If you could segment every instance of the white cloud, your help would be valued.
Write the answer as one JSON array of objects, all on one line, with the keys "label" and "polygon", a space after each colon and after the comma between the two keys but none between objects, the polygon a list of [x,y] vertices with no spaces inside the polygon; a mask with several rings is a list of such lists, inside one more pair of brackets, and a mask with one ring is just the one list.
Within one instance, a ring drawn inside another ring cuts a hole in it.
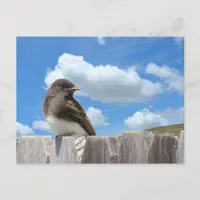
[{"label": "white cloud", "polygon": [[158,126],[167,125],[167,121],[166,118],[161,116],[161,115],[154,113],[150,112],[148,109],[144,109],[142,110],[137,112],[130,117],[124,120],[124,124],[129,128],[135,130],[144,130],[149,128]]},{"label": "white cloud", "polygon": [[34,135],[35,133],[34,132],[29,126],[21,124],[22,123],[16,122],[16,131],[17,137],[28,135]]},{"label": "white cloud", "polygon": [[136,71],[136,67],[132,66],[127,69],[121,69],[115,66],[109,65],[101,66],[94,66],[90,63],[86,62],[82,56],[76,56],[69,54],[64,54],[59,57],[57,66],[52,71],[48,71],[45,80],[46,85],[49,87],[56,79],[65,77],[73,82],[83,90],[75,94],[88,96],[92,99],[106,103],[117,103],[124,104],[145,101],[162,92],[162,88],[161,84],[157,83],[153,83],[152,81],[146,79],[142,79]]},{"label": "white cloud", "polygon": [[39,120],[37,121],[33,121],[32,126],[34,129],[39,129],[40,130],[47,131],[51,132],[51,131],[50,127],[46,121],[43,121]]},{"label": "white cloud", "polygon": [[170,125],[175,124],[183,123],[184,115],[184,108],[173,109],[169,109],[162,111],[158,111],[152,112],[148,109],[145,108],[137,112],[130,117],[124,120],[124,124],[130,129],[137,130],[144,130],[155,127],[160,126]]},{"label": "white cloud", "polygon": [[104,37],[97,37],[97,42],[101,45],[105,45],[106,43]]},{"label": "white cloud", "polygon": [[90,119],[93,126],[105,126],[110,124],[107,121],[107,117],[104,116],[101,110],[93,107],[89,107],[86,112],[89,119]]},{"label": "white cloud", "polygon": [[164,82],[167,86],[166,90],[172,90],[177,91],[177,92],[182,94],[184,90],[184,80],[183,76],[179,74],[179,73],[176,69],[168,67],[169,66],[164,65],[160,67],[157,65],[153,63],[149,63],[151,64],[148,64],[145,70],[147,74],[151,74],[156,76],[160,78],[160,79],[164,81]]}]

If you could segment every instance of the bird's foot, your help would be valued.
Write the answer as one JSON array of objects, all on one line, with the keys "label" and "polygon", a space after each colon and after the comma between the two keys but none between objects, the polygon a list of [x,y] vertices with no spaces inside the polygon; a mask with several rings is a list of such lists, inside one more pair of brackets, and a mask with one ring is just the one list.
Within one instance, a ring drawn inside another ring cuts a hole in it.
[{"label": "bird's foot", "polygon": [[62,135],[56,135],[55,137],[56,141],[57,139],[61,139],[62,137]]},{"label": "bird's foot", "polygon": [[71,136],[74,134],[72,133],[65,133],[67,134],[56,135],[55,139],[61,139],[62,137]]}]

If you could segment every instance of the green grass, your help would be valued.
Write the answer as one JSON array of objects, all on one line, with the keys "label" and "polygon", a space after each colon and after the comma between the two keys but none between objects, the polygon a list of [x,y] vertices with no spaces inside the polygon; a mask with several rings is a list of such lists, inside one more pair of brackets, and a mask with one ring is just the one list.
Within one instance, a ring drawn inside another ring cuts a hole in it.
[{"label": "green grass", "polygon": [[170,133],[179,134],[181,130],[184,130],[184,124],[177,124],[168,126],[163,126],[152,128],[144,131],[151,131],[157,133],[167,133],[165,132]]}]

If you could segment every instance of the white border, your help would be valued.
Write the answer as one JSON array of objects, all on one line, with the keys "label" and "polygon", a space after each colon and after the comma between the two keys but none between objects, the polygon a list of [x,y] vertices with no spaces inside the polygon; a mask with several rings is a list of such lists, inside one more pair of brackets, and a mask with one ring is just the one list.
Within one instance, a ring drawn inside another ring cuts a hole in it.
[{"label": "white border", "polygon": [[[0,3],[0,25],[1,29],[0,46],[1,63],[0,84],[0,188],[0,199],[10,200],[15,199],[25,200],[30,199],[44,200],[67,199],[95,200],[110,199],[118,200],[139,199],[158,200],[181,199],[199,199],[200,195],[199,190],[200,166],[200,144],[199,146],[200,136],[198,130],[200,122],[199,114],[200,108],[200,94],[199,90],[200,86],[200,57],[198,45],[200,44],[199,22],[200,16],[198,0],[188,1],[190,0],[155,0],[147,1],[141,0],[137,1],[131,0],[99,0],[63,1],[59,0],[55,1],[42,0],[26,1],[25,0],[17,1],[7,0]],[[45,166],[41,165],[23,166],[16,166],[15,155],[15,109],[16,105],[15,100],[16,95],[15,84],[16,49],[15,44],[16,36],[28,36],[26,35],[41,36],[50,36],[54,35],[59,36],[81,36],[85,35],[89,36],[122,35],[130,36],[165,35],[176,35],[185,36],[185,117],[185,165],[67,165],[61,166],[57,165]]]}]

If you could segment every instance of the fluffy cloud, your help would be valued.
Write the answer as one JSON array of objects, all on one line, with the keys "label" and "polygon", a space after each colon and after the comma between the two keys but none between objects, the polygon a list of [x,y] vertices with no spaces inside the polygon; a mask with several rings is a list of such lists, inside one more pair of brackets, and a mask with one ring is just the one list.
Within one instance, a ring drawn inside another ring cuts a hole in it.
[{"label": "fluffy cloud", "polygon": [[65,77],[73,82],[83,90],[75,94],[88,96],[92,99],[106,103],[115,103],[124,104],[140,102],[147,100],[162,92],[162,87],[160,83],[154,83],[151,81],[146,79],[142,79],[138,74],[134,66],[127,69],[121,69],[115,66],[108,65],[102,66],[94,66],[90,63],[86,62],[82,56],[76,56],[69,54],[64,54],[59,57],[57,65],[53,71],[48,70],[45,80],[45,82],[48,88],[56,79]]},{"label": "fluffy cloud", "polygon": [[130,117],[124,120],[124,124],[129,127],[128,128],[136,130],[144,130],[149,128],[158,126],[167,125],[167,121],[166,118],[161,116],[161,115],[154,113],[150,112],[148,109],[144,109],[142,110],[137,112]]},{"label": "fluffy cloud", "polygon": [[46,121],[40,121],[42,120],[38,121],[33,121],[32,126],[34,129],[37,129],[45,131],[49,131],[49,133],[51,129],[50,128],[50,127]]},{"label": "fluffy cloud", "polygon": [[177,92],[182,94],[184,90],[184,80],[183,76],[179,74],[179,73],[176,69],[172,68],[169,67],[164,65],[165,66],[160,67],[153,63],[149,63],[151,64],[148,64],[145,70],[147,74],[151,74],[156,76],[160,78],[160,79],[164,81],[164,82],[167,86],[166,90],[172,90],[177,91]]},{"label": "fluffy cloud", "polygon": [[97,37],[97,42],[101,45],[105,45],[106,43],[104,37]]},{"label": "fluffy cloud", "polygon": [[89,120],[90,119],[93,126],[104,126],[108,125],[107,119],[108,118],[104,116],[101,110],[93,107],[89,107],[87,111],[86,112],[88,116]]},{"label": "fluffy cloud", "polygon": [[162,126],[173,124],[183,123],[184,114],[184,110],[183,108],[180,108],[176,109],[168,109],[164,111],[160,112],[161,111],[151,112],[151,111],[147,109],[143,109],[143,110],[137,112],[130,117],[124,120],[124,124],[129,128],[135,130],[145,130],[153,127]]},{"label": "fluffy cloud", "polygon": [[34,132],[29,126],[21,124],[22,123],[16,122],[16,131],[17,137],[28,135],[34,135],[35,133]]}]

